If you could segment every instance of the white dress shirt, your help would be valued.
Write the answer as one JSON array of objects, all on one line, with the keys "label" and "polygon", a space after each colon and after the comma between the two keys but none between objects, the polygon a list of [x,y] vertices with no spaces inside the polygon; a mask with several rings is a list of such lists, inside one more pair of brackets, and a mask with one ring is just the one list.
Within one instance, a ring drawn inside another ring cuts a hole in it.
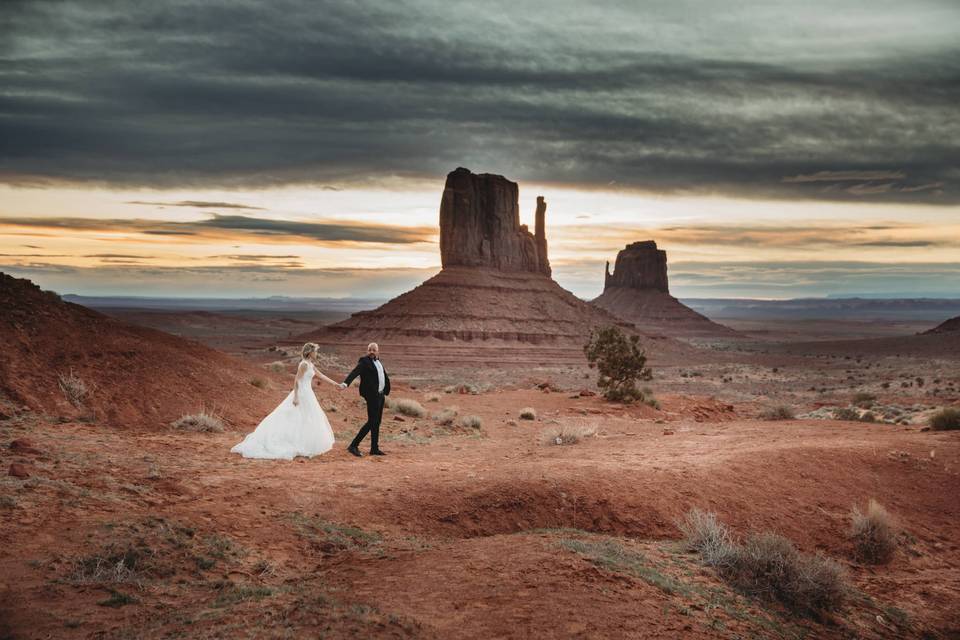
[{"label": "white dress shirt", "polygon": [[378,392],[383,394],[385,386],[385,376],[383,367],[379,359],[375,359],[374,364],[377,371],[379,387],[378,385]]}]

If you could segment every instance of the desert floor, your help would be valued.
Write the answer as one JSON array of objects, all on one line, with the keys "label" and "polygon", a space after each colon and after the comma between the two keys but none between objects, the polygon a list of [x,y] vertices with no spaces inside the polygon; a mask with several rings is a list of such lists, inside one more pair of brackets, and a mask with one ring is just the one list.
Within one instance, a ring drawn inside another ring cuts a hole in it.
[{"label": "desert floor", "polygon": [[[921,425],[808,419],[768,421],[752,418],[761,405],[693,392],[662,392],[659,409],[643,405],[624,407],[568,390],[545,392],[534,387],[445,394],[443,386],[399,381],[394,396],[418,400],[432,414],[420,419],[387,411],[382,438],[388,457],[355,459],[342,448],[361,420],[362,406],[354,391],[318,390],[339,438],[334,450],[314,460],[248,461],[228,452],[242,433],[184,433],[165,428],[133,431],[18,412],[0,421],[0,463],[21,463],[29,478],[3,477],[0,534],[0,637],[155,638],[180,637],[692,638],[955,637],[960,629],[960,482],[960,433],[925,431]],[[736,532],[779,531],[804,551],[825,553],[845,566],[852,589],[845,605],[830,614],[807,616],[732,589],[678,544],[677,519],[694,506],[713,511]],[[855,563],[848,535],[851,507],[874,497],[885,505],[903,526],[900,548],[888,566]],[[479,415],[482,428],[440,426],[430,415],[455,405],[461,415]],[[549,444],[551,430],[564,427],[596,431],[573,446]],[[664,388],[706,384],[707,376],[681,377],[679,368]],[[519,419],[523,407],[536,409],[536,420]],[[286,389],[268,388],[279,399]]]}]

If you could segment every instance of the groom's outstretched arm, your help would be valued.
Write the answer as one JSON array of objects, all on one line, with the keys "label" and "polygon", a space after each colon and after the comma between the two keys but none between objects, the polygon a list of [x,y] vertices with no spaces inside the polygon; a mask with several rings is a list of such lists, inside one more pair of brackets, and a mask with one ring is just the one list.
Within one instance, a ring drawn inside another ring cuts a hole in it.
[{"label": "groom's outstretched arm", "polygon": [[360,373],[361,368],[362,358],[358,362],[356,366],[351,372],[344,380],[345,385],[349,386],[352,382]]}]

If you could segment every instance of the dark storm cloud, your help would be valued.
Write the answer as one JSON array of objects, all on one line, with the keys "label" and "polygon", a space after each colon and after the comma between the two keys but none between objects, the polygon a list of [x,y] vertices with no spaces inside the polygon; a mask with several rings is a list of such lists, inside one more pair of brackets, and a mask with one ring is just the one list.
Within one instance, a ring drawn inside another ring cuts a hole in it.
[{"label": "dark storm cloud", "polygon": [[261,185],[329,181],[365,181],[384,175],[438,176],[458,165],[504,173],[515,179],[643,189],[661,192],[693,191],[769,197],[944,203],[960,202],[960,126],[954,114],[960,95],[960,53],[944,25],[960,21],[960,8],[947,2],[860,2],[762,3],[775,11],[675,2],[579,4],[564,2],[451,6],[431,0],[386,3],[308,2],[182,2],[18,2],[6,6],[0,57],[0,179],[9,183],[62,179],[134,186]]},{"label": "dark storm cloud", "polygon": [[408,244],[430,241],[436,233],[433,229],[331,221],[325,222],[306,222],[214,214],[209,219],[186,222],[138,219],[106,219],[63,217],[0,217],[0,226],[55,230],[140,233],[150,235],[192,236],[199,240],[250,240],[288,242],[292,239],[303,239],[331,244],[342,243],[377,243]]}]

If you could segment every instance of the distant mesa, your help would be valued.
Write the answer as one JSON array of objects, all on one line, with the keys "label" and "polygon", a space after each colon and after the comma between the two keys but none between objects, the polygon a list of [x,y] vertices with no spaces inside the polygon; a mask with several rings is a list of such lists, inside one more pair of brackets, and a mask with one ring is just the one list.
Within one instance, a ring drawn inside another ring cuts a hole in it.
[{"label": "distant mesa", "polygon": [[[276,404],[276,397],[251,387],[250,380],[265,376],[262,369],[200,344],[151,329],[128,324],[82,306],[61,300],[55,293],[43,291],[32,282],[0,273],[0,396],[0,405],[10,402],[56,416],[90,419],[122,427],[164,427],[171,421],[204,408],[217,413],[233,426],[251,427]],[[88,392],[72,405],[60,385],[72,376],[83,382]]]},{"label": "distant mesa", "polygon": [[939,325],[927,331],[923,332],[923,334],[956,334],[960,335],[960,316],[950,318]]},{"label": "distant mesa", "polygon": [[734,330],[712,321],[685,305],[669,294],[666,251],[658,248],[655,241],[649,240],[631,243],[618,253],[612,274],[608,261],[606,268],[603,293],[592,301],[593,304],[635,325],[640,330],[674,337],[697,338],[729,338],[741,336]]},{"label": "distant mesa", "polygon": [[[464,364],[484,362],[494,364],[583,361],[582,347],[593,327],[619,325],[633,331],[632,325],[574,296],[552,280],[546,238],[546,200],[538,197],[533,234],[520,221],[518,184],[498,175],[473,173],[460,167],[447,175],[440,206],[440,226],[441,272],[414,288],[376,309],[357,313],[347,320],[301,336],[327,345],[364,345],[371,340],[389,340],[395,351],[398,344],[419,345],[406,351],[406,360],[460,358]],[[485,355],[479,353],[479,347],[486,347]]]}]

